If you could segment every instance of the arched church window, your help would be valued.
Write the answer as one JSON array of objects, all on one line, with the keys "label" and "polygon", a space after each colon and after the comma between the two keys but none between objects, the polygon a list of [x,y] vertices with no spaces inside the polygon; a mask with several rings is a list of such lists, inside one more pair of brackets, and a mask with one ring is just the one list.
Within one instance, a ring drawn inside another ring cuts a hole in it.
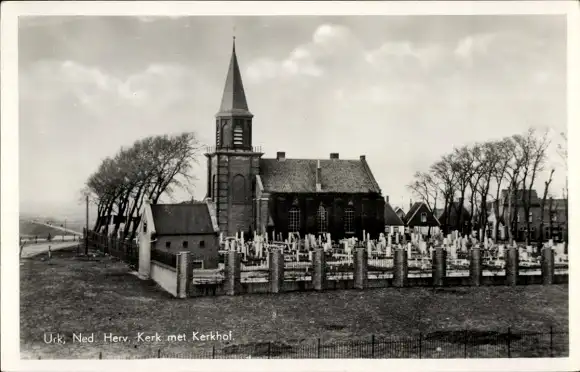
[{"label": "arched church window", "polygon": [[243,129],[241,125],[240,124],[236,124],[234,128],[233,137],[233,142],[234,146],[242,146],[243,144]]},{"label": "arched church window", "polygon": [[241,175],[237,174],[233,179],[232,185],[233,193],[233,202],[238,202],[238,203],[246,201],[245,200],[245,178]]},{"label": "arched church window", "polygon": [[326,208],[321,204],[318,209],[317,216],[318,228],[318,232],[321,233],[326,233],[328,229],[328,214]]},{"label": "arched church window", "polygon": [[344,228],[346,233],[354,233],[354,209],[350,206],[345,208],[344,215]]},{"label": "arched church window", "polygon": [[291,232],[299,232],[300,230],[300,209],[294,206],[290,208],[288,218],[288,231]]}]

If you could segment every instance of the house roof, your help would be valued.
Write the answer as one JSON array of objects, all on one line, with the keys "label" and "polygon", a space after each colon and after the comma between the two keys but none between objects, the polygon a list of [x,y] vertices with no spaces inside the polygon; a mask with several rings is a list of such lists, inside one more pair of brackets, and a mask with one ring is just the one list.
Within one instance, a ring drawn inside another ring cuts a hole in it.
[{"label": "house roof", "polygon": [[157,204],[151,205],[151,211],[155,226],[155,230],[158,235],[179,235],[202,234],[207,234],[214,233],[214,230],[207,204],[205,203],[191,203],[187,204]]},{"label": "house roof", "polygon": [[244,89],[241,75],[238,63],[235,47],[235,38],[234,40],[231,58],[220,107],[219,114],[250,115]]},{"label": "house roof", "polygon": [[391,205],[387,202],[384,207],[384,213],[385,225],[388,226],[404,226],[404,224],[400,217],[399,217],[393,209]]},{"label": "house roof", "polygon": [[326,159],[322,160],[312,159],[286,159],[282,160],[272,159],[260,159],[260,174],[265,192],[292,193],[316,193],[316,173],[318,160],[320,161],[321,173],[321,192],[336,193],[380,193],[381,191],[365,160]]},{"label": "house roof", "polygon": [[[539,199],[536,191],[534,190],[529,191],[531,190],[518,189],[515,193],[516,200],[523,200],[528,197],[528,193],[530,192],[531,200],[532,203],[538,203]],[[501,200],[503,200],[507,205],[508,201],[508,190],[504,189],[501,192]]]},{"label": "house roof", "polygon": [[[459,214],[457,213],[461,207],[463,212],[462,212],[464,216],[467,215],[469,219],[469,212],[465,206],[461,206],[459,202],[455,200],[449,207],[449,214],[451,218],[455,218],[455,216]],[[436,218],[440,220],[444,217],[445,212],[445,208],[438,208],[434,210],[434,214]]]},{"label": "house roof", "polygon": [[[405,216],[404,221],[407,226],[439,226],[440,224],[436,217],[433,214],[429,207],[423,202],[415,202]],[[427,222],[420,222],[420,216],[419,211],[427,213]]]}]

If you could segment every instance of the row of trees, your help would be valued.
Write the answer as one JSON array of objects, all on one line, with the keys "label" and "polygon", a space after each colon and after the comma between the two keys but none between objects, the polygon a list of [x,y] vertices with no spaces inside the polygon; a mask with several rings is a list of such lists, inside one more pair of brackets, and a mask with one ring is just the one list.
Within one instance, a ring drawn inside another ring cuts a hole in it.
[{"label": "row of trees", "polygon": [[[431,165],[428,171],[416,173],[412,182],[408,185],[409,189],[433,210],[442,206],[444,219],[441,223],[445,233],[456,229],[464,233],[481,228],[486,229],[488,216],[493,213],[497,221],[506,221],[509,239],[513,240],[517,224],[516,211],[523,207],[525,217],[528,216],[533,203],[532,192],[538,185],[538,178],[542,172],[547,171],[547,150],[550,145],[549,132],[541,132],[530,128],[527,132],[498,140],[485,142],[456,148]],[[541,201],[542,224],[544,220],[544,210],[555,169],[550,167],[548,179],[544,183],[543,197]],[[498,202],[490,203],[499,200],[507,196],[507,209]],[[468,208],[468,216],[461,211],[462,206]],[[530,221],[526,217],[527,231],[530,231]],[[450,215],[456,215],[455,221],[450,221]],[[499,231],[496,223],[496,237]],[[508,191],[502,196],[502,190]],[[543,225],[539,233],[543,233]]]},{"label": "row of trees", "polygon": [[[132,146],[123,148],[113,157],[105,158],[95,172],[90,175],[82,192],[83,195],[88,195],[90,200],[97,208],[98,217],[93,228],[94,231],[123,236],[131,240],[135,237],[140,218],[141,208],[146,199],[156,204],[162,195],[170,195],[178,189],[185,189],[191,192],[191,188],[195,179],[191,172],[201,150],[201,146],[196,137],[195,133],[183,133],[172,136],[166,135],[152,136],[136,141]],[[113,231],[108,230],[112,227]]]}]

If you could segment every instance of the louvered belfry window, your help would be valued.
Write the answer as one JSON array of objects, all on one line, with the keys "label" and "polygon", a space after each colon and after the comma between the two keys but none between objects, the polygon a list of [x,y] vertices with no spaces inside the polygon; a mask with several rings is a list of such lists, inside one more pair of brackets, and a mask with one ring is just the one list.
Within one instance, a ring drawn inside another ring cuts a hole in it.
[{"label": "louvered belfry window", "polygon": [[243,146],[243,129],[242,127],[239,123],[235,125],[233,135],[233,142],[234,146]]},{"label": "louvered belfry window", "polygon": [[221,141],[221,127],[218,119],[216,122],[216,146],[218,147],[222,146],[220,145]]}]

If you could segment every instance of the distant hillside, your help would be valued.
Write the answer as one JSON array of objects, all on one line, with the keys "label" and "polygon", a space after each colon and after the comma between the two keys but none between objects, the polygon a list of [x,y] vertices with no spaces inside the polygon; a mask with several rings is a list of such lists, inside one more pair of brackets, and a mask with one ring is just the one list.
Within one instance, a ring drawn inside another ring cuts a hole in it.
[{"label": "distant hillside", "polygon": [[[37,236],[40,238],[46,238],[50,232],[52,237],[59,236],[63,235],[63,231],[55,228],[32,222],[26,221],[19,221],[20,236],[27,236],[32,237]],[[66,228],[69,228],[68,224]]]}]

